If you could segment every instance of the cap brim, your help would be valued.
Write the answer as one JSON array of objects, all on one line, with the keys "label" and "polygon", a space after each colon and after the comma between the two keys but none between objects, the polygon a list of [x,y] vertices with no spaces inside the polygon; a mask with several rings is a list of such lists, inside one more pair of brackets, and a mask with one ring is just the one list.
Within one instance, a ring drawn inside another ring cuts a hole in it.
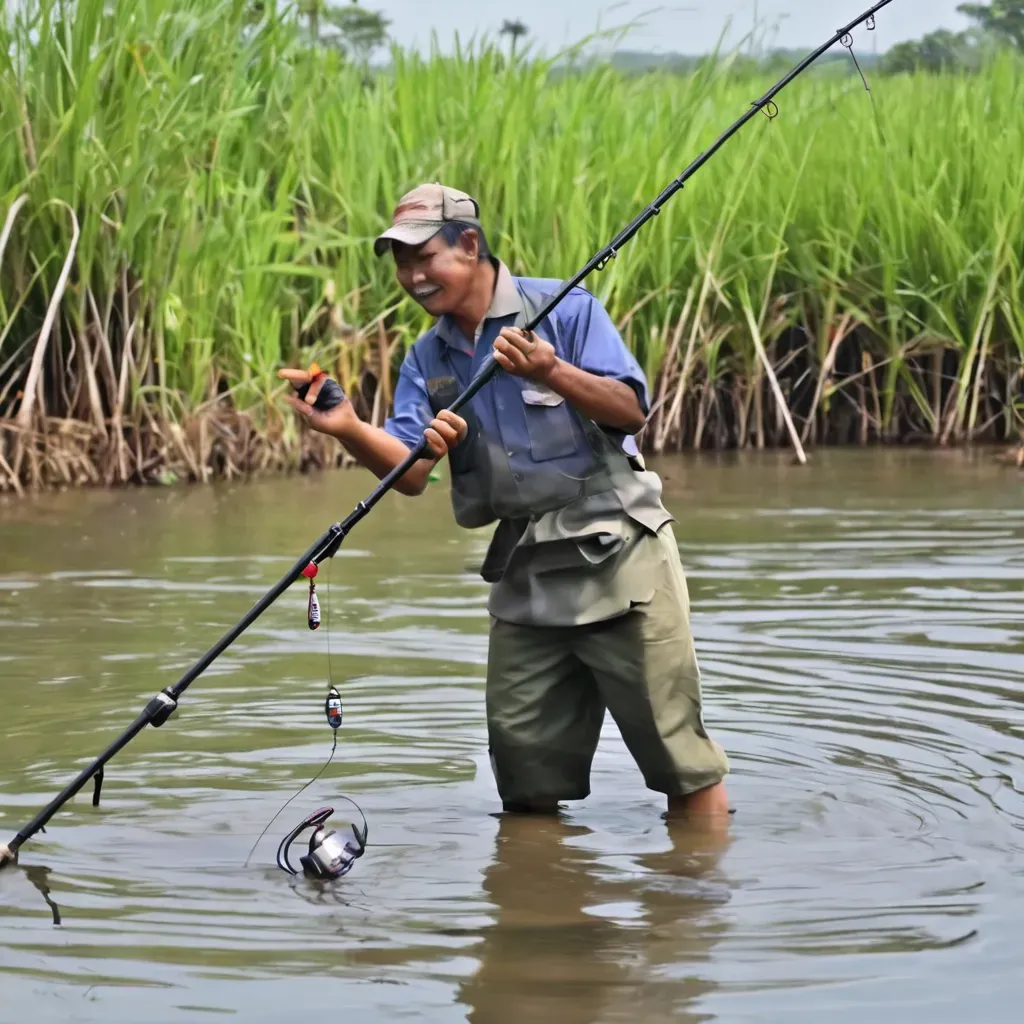
[{"label": "cap brim", "polygon": [[409,245],[417,246],[426,243],[443,227],[443,222],[427,221],[411,222],[394,226],[389,229],[376,238],[374,244],[374,252],[379,257],[390,249],[392,241],[396,241]]}]

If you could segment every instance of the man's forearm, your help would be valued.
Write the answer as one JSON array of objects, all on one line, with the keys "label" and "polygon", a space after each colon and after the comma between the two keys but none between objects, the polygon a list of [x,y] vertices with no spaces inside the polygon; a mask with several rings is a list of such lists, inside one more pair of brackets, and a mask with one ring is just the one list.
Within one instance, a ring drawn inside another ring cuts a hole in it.
[{"label": "man's forearm", "polygon": [[[338,439],[350,454],[363,466],[382,479],[409,456],[410,450],[402,441],[378,427],[359,421],[357,425]],[[429,473],[438,460],[430,457],[417,461],[395,484],[395,489],[406,495],[418,495],[425,489]]]},{"label": "man's forearm", "polygon": [[544,383],[598,425],[618,429],[630,434],[635,434],[643,428],[646,418],[635,392],[630,386],[621,381],[589,373],[558,358]]}]

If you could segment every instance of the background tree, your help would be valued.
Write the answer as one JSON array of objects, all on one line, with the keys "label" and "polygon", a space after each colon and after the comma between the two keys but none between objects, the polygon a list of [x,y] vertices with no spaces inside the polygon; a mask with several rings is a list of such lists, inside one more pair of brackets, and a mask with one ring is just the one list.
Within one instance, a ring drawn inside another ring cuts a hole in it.
[{"label": "background tree", "polygon": [[966,33],[956,33],[943,29],[927,35],[920,40],[903,42],[891,48],[882,58],[881,67],[885,73],[895,73],[919,71],[939,72],[955,70],[969,64],[972,48],[970,40]]},{"label": "background tree", "polygon": [[517,43],[520,38],[527,35],[529,30],[525,23],[517,19],[513,20],[505,20],[498,34],[510,36],[510,55],[514,59]]},{"label": "background tree", "polygon": [[959,5],[957,10],[976,24],[979,30],[995,38],[1008,42],[1016,48],[1024,53],[1024,0],[992,0],[990,4],[967,3]]},{"label": "background tree", "polygon": [[[381,13],[360,6],[358,0],[354,0],[342,6],[337,6],[326,0],[297,0],[294,9],[295,16],[312,44],[332,46],[365,66],[375,50],[387,43],[390,21]],[[277,5],[267,0],[250,0],[247,9],[247,21],[253,25],[268,14],[277,12]]]},{"label": "background tree", "polygon": [[387,43],[390,20],[384,17],[381,12],[369,10],[360,6],[357,0],[343,6],[330,8],[326,17],[338,37],[336,43],[350,56],[365,67],[373,52]]}]

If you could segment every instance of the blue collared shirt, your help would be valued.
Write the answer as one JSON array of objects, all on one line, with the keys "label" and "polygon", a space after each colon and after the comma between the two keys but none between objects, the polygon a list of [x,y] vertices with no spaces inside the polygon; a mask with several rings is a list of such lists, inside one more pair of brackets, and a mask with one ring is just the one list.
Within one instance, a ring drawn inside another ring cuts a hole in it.
[{"label": "blue collared shirt", "polygon": [[[468,339],[449,315],[445,315],[410,348],[401,368],[394,396],[394,409],[383,429],[413,448],[434,416],[428,394],[427,380],[445,376],[455,378],[459,392],[466,388],[492,350],[501,328],[525,322],[526,307],[520,289],[553,295],[562,285],[558,280],[513,277],[500,262],[494,298],[474,340]],[[551,430],[532,411],[528,422],[526,405],[542,406],[557,398],[529,381],[500,372],[470,402],[484,439],[506,452],[510,472],[516,481],[535,471],[541,462],[546,470],[571,472],[581,455],[586,442],[578,425]],[[633,389],[645,414],[650,410],[646,377],[601,303],[583,287],[576,287],[554,308],[559,330],[551,330],[547,320],[536,328],[539,335],[554,344],[558,358],[589,373],[622,381]],[[622,449],[629,455],[638,454],[634,437],[620,433]]]}]

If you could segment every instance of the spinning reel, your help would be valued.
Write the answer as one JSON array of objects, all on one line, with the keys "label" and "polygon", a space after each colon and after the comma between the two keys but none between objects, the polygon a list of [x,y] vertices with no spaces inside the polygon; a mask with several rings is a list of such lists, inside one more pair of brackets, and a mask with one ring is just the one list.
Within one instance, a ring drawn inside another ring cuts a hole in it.
[{"label": "spinning reel", "polygon": [[[306,877],[323,880],[335,880],[348,873],[357,859],[365,852],[368,834],[368,825],[364,812],[354,800],[342,794],[341,798],[352,804],[362,817],[362,828],[350,823],[347,832],[325,831],[325,824],[334,812],[333,807],[322,807],[306,817],[281,841],[277,853],[277,866],[294,876],[299,873],[289,860],[289,852],[293,843],[305,829],[313,829],[306,854],[300,857],[300,864]],[[337,689],[331,686],[324,704],[324,713],[334,734],[334,743],[327,764],[331,762],[337,743],[337,732],[343,720],[342,703]],[[311,784],[325,770],[326,766],[302,789]]]},{"label": "spinning reel", "polygon": [[[310,838],[307,853],[299,858],[305,877],[323,880],[335,880],[348,873],[357,859],[365,852],[368,834],[368,824],[364,813],[357,803],[348,797],[341,794],[341,798],[354,806],[362,818],[362,829],[351,823],[347,832],[326,831],[324,826],[334,812],[333,807],[322,807],[306,817],[281,841],[277,853],[277,866],[294,876],[299,873],[289,860],[289,849],[302,832],[310,828],[314,830]],[[336,688],[332,685],[324,704],[324,713],[334,734],[334,742],[327,762],[317,775],[303,786],[300,793],[320,777],[331,762],[337,745],[337,732],[343,720],[342,702]],[[282,807],[263,831],[250,852],[247,864],[260,840],[284,808]],[[285,805],[300,794],[296,793]]]},{"label": "spinning reel", "polygon": [[347,834],[339,834],[334,831],[325,832],[324,825],[333,813],[333,807],[322,807],[308,816],[282,840],[277,852],[277,863],[280,868],[293,875],[299,874],[287,857],[292,844],[305,829],[313,828],[307,854],[300,856],[300,863],[306,877],[324,880],[334,880],[348,873],[354,863],[365,851],[368,829],[364,815],[362,829],[350,824]]}]

